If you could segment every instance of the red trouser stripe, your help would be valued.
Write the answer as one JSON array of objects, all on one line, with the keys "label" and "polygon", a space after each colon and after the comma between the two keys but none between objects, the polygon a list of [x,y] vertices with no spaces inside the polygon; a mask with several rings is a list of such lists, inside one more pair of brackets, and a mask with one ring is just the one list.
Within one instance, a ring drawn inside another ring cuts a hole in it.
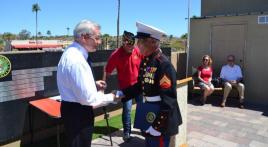
[{"label": "red trouser stripe", "polygon": [[163,136],[160,136],[159,139],[159,147],[164,147],[164,140]]}]

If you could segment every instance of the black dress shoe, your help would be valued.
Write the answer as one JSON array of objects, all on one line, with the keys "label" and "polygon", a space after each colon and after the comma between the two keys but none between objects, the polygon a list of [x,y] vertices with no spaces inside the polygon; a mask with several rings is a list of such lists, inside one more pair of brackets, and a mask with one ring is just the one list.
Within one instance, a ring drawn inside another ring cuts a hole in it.
[{"label": "black dress shoe", "polygon": [[239,105],[239,108],[244,109],[244,103],[242,101]]}]

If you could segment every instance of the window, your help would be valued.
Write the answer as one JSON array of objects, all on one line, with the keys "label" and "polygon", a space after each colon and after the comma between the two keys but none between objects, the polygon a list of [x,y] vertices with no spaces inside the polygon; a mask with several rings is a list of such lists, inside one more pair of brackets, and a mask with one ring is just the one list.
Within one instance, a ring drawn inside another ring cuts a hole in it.
[{"label": "window", "polygon": [[258,24],[268,24],[268,15],[264,16],[258,16]]}]

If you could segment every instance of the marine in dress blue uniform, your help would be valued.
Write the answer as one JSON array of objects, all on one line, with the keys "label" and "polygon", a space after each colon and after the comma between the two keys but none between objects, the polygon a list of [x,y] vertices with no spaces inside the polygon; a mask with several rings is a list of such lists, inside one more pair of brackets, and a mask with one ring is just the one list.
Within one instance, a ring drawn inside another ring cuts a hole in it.
[{"label": "marine in dress blue uniform", "polygon": [[[176,82],[176,72],[174,68],[171,63],[166,56],[162,54],[161,50],[158,46],[157,48],[151,48],[150,54],[143,53],[145,57],[141,62],[140,69],[137,83],[131,87],[124,89],[123,92],[126,96],[131,95],[141,95],[143,101],[137,104],[134,127],[140,129],[145,137],[146,147],[154,147],[158,146],[169,147],[170,136],[174,135],[178,133],[178,126],[182,123],[182,119],[177,101]],[[138,29],[136,37],[138,40],[138,46],[141,50],[143,49],[139,45],[145,42],[147,38],[150,38],[158,44],[160,39],[165,33],[164,32],[156,28],[137,22],[137,29]],[[142,50],[141,53],[143,54]]]}]

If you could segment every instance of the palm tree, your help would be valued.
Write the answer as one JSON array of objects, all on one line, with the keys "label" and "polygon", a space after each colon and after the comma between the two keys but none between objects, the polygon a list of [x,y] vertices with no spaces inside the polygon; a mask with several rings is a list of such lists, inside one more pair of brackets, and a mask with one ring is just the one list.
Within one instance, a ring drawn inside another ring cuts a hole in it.
[{"label": "palm tree", "polygon": [[49,31],[48,29],[47,34],[49,38],[50,40],[51,38],[51,34],[52,34],[50,30]]},{"label": "palm tree", "polygon": [[38,26],[37,21],[38,23],[37,18],[38,11],[40,11],[41,10],[38,4],[39,3],[36,3],[32,5],[32,12],[35,12],[36,16],[36,34],[35,39],[37,44],[37,34],[38,28],[37,30]]},{"label": "palm tree", "polygon": [[104,49],[106,49],[107,51],[108,47],[108,42],[110,37],[109,34],[106,34],[102,35],[102,37],[103,41],[104,39],[103,43]]},{"label": "palm tree", "polygon": [[9,32],[5,32],[2,36],[3,40],[10,41],[16,38],[16,35]]},{"label": "palm tree", "polygon": [[69,32],[70,28],[69,27],[65,28],[67,29],[67,38],[69,36]]},{"label": "palm tree", "polygon": [[117,12],[118,10],[117,21],[117,49],[119,46],[119,29],[120,15],[120,0],[118,0],[118,7]]},{"label": "palm tree", "polygon": [[39,38],[42,38],[42,33],[40,32],[36,33],[38,34]]}]

